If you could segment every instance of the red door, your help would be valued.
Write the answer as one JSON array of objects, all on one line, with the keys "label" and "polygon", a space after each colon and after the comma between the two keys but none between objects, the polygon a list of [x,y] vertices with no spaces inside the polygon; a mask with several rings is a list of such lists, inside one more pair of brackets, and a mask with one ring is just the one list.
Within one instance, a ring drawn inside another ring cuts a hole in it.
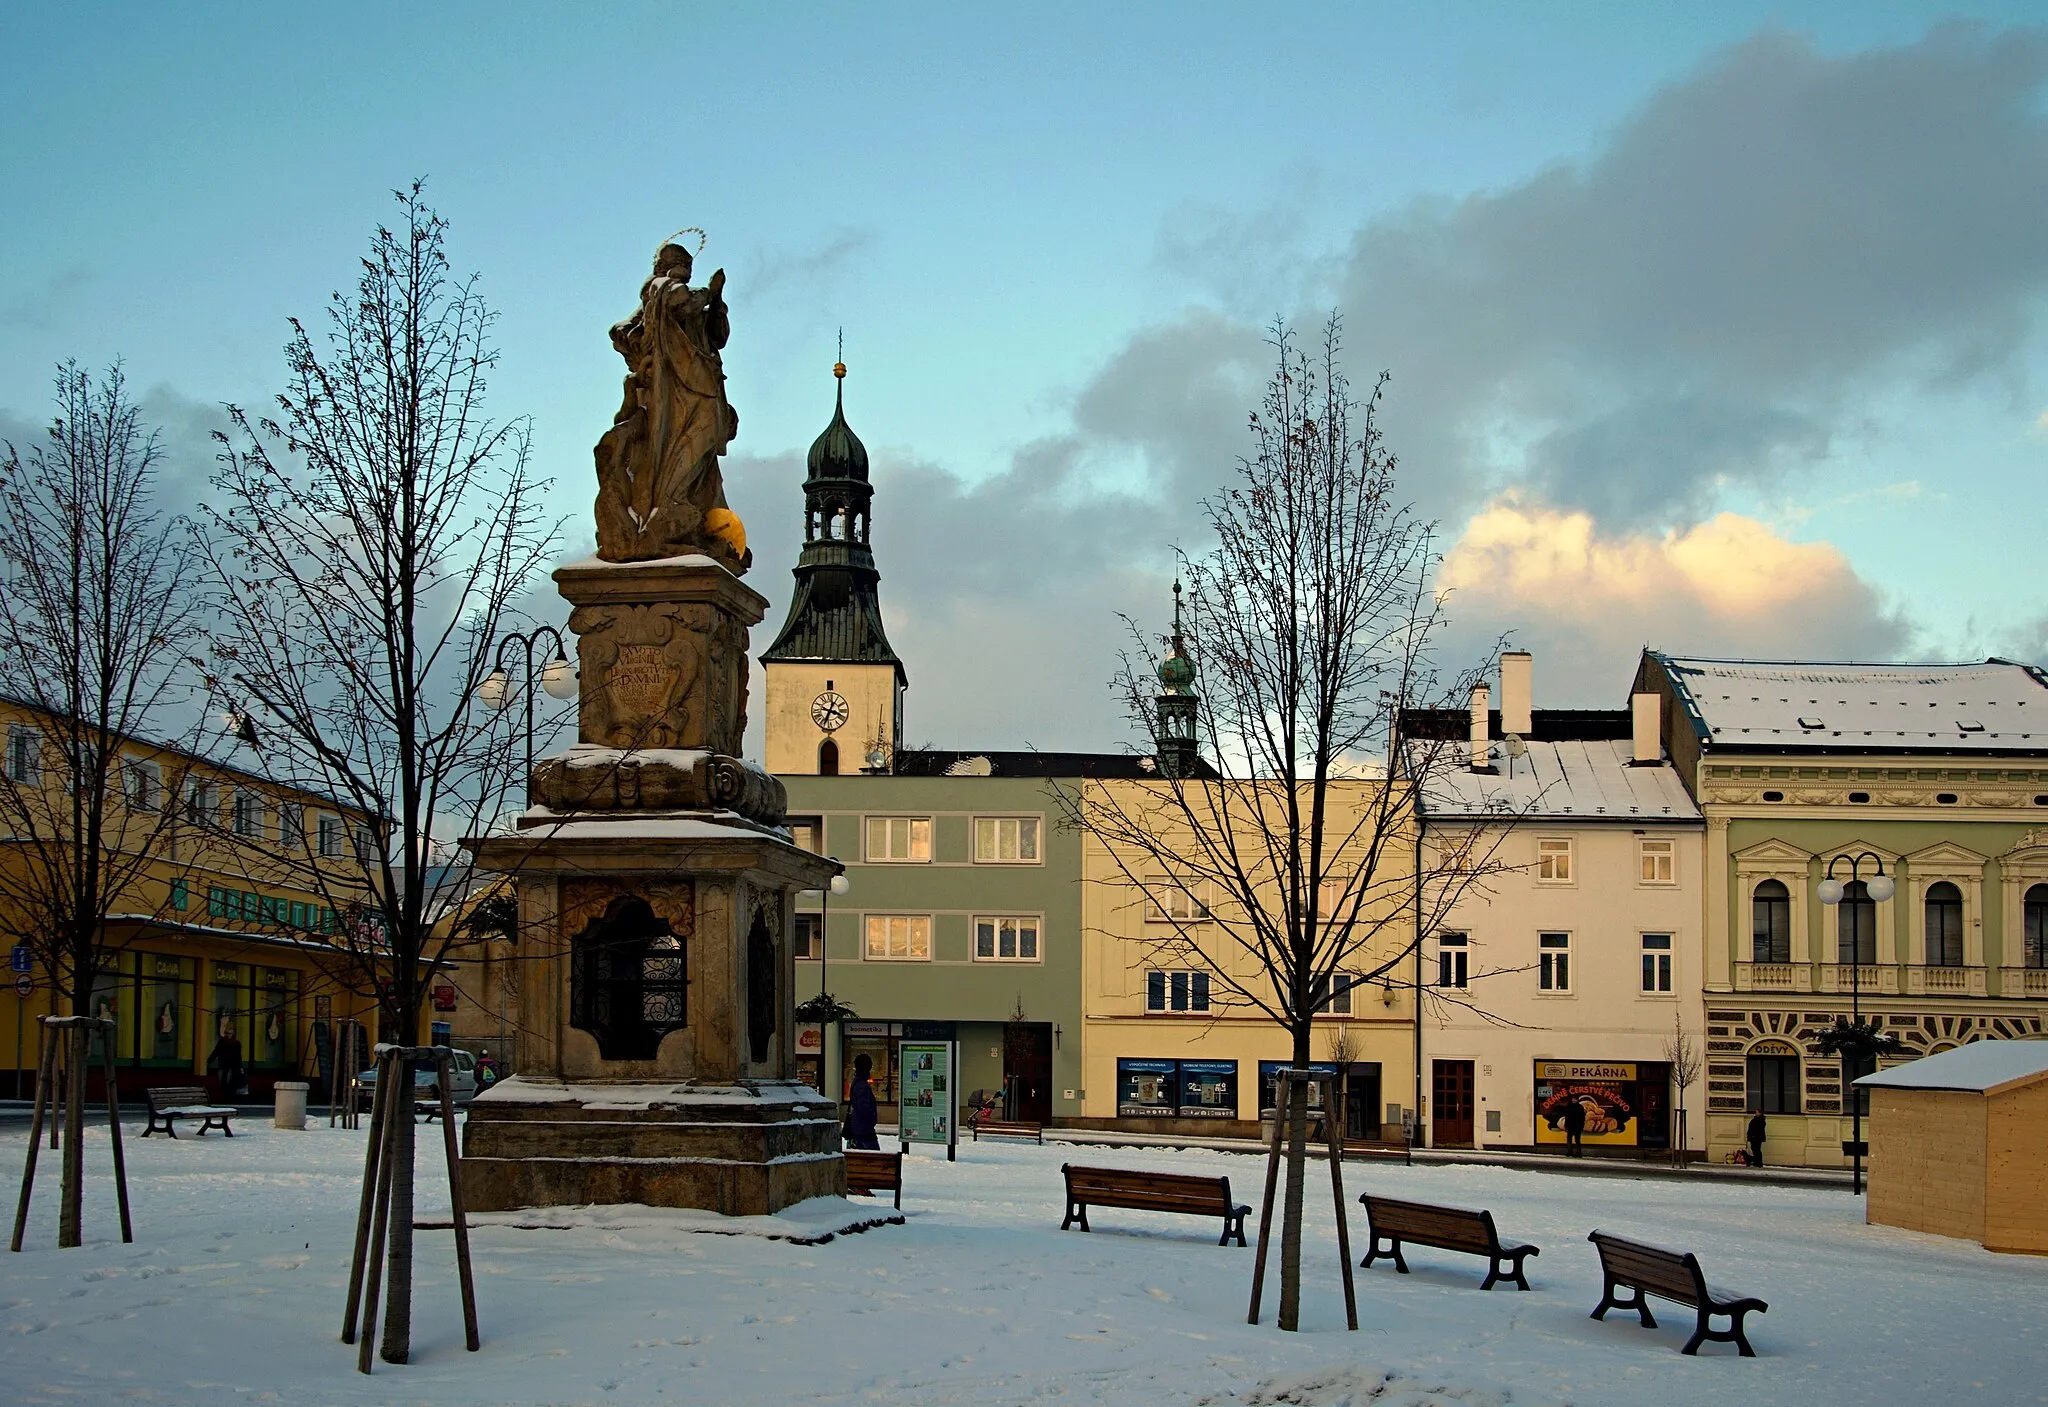
[{"label": "red door", "polygon": [[1474,1139],[1474,1067],[1472,1061],[1433,1061],[1432,1124],[1432,1147],[1471,1147]]}]

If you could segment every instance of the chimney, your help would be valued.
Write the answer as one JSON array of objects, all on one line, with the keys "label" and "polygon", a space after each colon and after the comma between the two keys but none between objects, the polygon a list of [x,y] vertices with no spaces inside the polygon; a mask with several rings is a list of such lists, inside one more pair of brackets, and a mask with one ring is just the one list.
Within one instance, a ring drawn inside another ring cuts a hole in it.
[{"label": "chimney", "polygon": [[1476,772],[1488,772],[1492,770],[1490,762],[1489,721],[1490,690],[1487,684],[1481,683],[1474,686],[1470,698],[1470,727],[1471,769]]},{"label": "chimney", "polygon": [[1501,727],[1504,733],[1513,733],[1527,739],[1532,730],[1533,658],[1527,651],[1512,651],[1503,653],[1500,663],[1501,685]]},{"label": "chimney", "polygon": [[1634,693],[1631,700],[1633,730],[1633,766],[1652,766],[1661,764],[1663,754],[1661,735],[1661,695],[1654,693]]}]

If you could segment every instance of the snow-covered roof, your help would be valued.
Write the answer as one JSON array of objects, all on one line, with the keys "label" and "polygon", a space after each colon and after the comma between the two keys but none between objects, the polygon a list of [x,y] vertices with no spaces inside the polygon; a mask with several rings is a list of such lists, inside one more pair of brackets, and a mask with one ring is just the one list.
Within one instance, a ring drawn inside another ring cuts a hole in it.
[{"label": "snow-covered roof", "polygon": [[2048,1076],[2048,1040],[1982,1040],[1859,1078],[1855,1084],[1867,1087],[1971,1091],[1988,1093]]},{"label": "snow-covered roof", "polygon": [[1830,750],[2023,751],[2048,749],[2048,678],[2033,667],[1998,659],[1954,664],[1872,664],[1730,661],[1672,657],[1651,652],[1671,680],[1697,731],[1709,747]]},{"label": "snow-covered roof", "polygon": [[1510,814],[1602,820],[1698,821],[1701,814],[1669,762],[1639,767],[1632,764],[1633,743],[1626,739],[1527,742],[1525,756],[1510,759],[1503,741],[1491,743],[1494,773],[1480,773],[1463,766],[1438,767],[1424,783],[1422,811],[1428,817]]}]

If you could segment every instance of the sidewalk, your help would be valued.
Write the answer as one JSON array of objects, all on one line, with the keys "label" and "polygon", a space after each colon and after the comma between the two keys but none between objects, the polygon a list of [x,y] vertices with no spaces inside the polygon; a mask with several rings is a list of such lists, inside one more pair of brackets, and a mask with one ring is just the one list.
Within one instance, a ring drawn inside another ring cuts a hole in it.
[{"label": "sidewalk", "polygon": [[[1781,1167],[1750,1168],[1718,1163],[1692,1162],[1681,1168],[1660,1161],[1590,1157],[1571,1159],[1561,1155],[1482,1150],[1416,1149],[1412,1161],[1425,1165],[1475,1164],[1588,1177],[1712,1180],[1778,1186],[1828,1187],[1848,1191],[1853,1177],[1848,1169]],[[1087,1130],[1046,1128],[1045,1140],[1082,1146],[1125,1147],[1198,1147],[1237,1152],[1264,1153],[1268,1145],[1256,1140],[1237,1138],[1208,1139]],[[1401,1149],[1347,1149],[1344,1161],[1351,1163],[1403,1163],[1407,1157]],[[1321,1150],[1311,1146],[1312,1157]]]}]

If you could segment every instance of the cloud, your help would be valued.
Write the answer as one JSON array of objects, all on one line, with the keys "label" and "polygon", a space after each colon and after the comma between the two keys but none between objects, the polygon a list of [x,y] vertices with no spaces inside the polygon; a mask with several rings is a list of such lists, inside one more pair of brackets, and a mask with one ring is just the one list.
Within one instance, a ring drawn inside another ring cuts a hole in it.
[{"label": "cloud", "polygon": [[1627,660],[1644,645],[1690,654],[1770,658],[1879,659],[1893,656],[1906,641],[1906,626],[1836,548],[1825,542],[1795,543],[1755,519],[1726,511],[1680,531],[1607,533],[1584,510],[1559,508],[1508,493],[1474,516],[1444,558],[1438,584],[1451,592],[1451,614],[1467,637],[1475,620],[1496,623],[1538,654],[1551,678],[1586,681],[1551,693],[1555,704],[1587,703],[1627,688]]},{"label": "cloud", "polygon": [[794,252],[764,251],[743,278],[750,298],[762,299],[779,292],[807,292],[828,284],[857,257],[872,248],[875,242],[875,231],[865,228],[848,228],[837,231],[817,247]]},{"label": "cloud", "polygon": [[2048,166],[2048,33],[1942,26],[1914,44],[1829,57],[1795,35],[1769,31],[1722,53],[1691,76],[1656,93],[1588,160],[1560,163],[1509,189],[1420,203],[1359,229],[1335,294],[1365,362],[1393,367],[1403,393],[1388,422],[1410,463],[1428,467],[1434,503],[1455,512],[1512,483],[1627,526],[1679,524],[1709,513],[1723,486],[1771,484],[1826,460],[1845,428],[1902,382],[1922,393],[2011,372],[2031,338],[2048,277]]}]

